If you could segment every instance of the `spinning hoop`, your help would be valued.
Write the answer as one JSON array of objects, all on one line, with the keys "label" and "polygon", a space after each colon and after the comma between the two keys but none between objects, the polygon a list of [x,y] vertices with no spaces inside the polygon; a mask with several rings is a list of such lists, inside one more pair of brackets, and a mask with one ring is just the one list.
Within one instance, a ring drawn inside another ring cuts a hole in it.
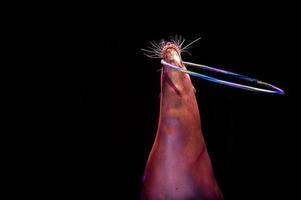
[{"label": "spinning hoop", "polygon": [[281,89],[271,84],[257,80],[257,79],[252,78],[228,71],[215,68],[204,65],[192,63],[190,62],[183,62],[185,65],[203,69],[205,70],[217,72],[219,73],[228,75],[233,77],[237,77],[239,79],[248,81],[268,88],[270,89],[264,89],[256,87],[240,84],[232,82],[226,81],[209,76],[205,75],[175,66],[166,62],[162,59],[161,62],[164,66],[167,66],[179,71],[205,80],[228,86],[242,89],[261,93],[267,93],[281,95],[285,94],[285,92]]}]

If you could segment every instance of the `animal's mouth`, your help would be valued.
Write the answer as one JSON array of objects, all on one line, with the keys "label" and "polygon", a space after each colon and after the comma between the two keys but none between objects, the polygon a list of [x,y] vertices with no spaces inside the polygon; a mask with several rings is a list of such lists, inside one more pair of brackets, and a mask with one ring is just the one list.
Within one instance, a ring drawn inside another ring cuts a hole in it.
[{"label": "animal's mouth", "polygon": [[181,52],[178,46],[176,46],[178,45],[171,42],[167,42],[163,47],[161,51],[161,53],[162,59],[166,53],[167,54],[169,51],[176,51],[178,54],[179,56],[181,53]]},{"label": "animal's mouth", "polygon": [[[164,59],[166,54],[171,50],[176,51],[178,55],[178,57],[181,57],[181,53],[184,52],[186,52],[191,55],[187,50],[187,49],[192,47],[190,46],[197,41],[201,39],[202,38],[198,38],[190,43],[184,47],[181,46],[184,44],[185,40],[182,36],[174,36],[176,37],[171,37],[171,41],[167,42],[163,40],[162,39],[160,43],[156,43],[155,41],[150,41],[150,47],[149,45],[147,49],[141,49],[147,57],[152,58],[159,58]],[[167,60],[166,60],[167,62],[169,61]]]},{"label": "animal's mouth", "polygon": [[168,43],[163,48],[161,52],[161,57],[167,62],[171,64],[174,64],[180,67],[182,66],[182,64],[181,53],[179,48],[176,44]]},{"label": "animal's mouth", "polygon": [[184,67],[181,57],[181,53],[186,52],[191,55],[187,50],[187,49],[191,47],[191,45],[197,41],[202,38],[197,38],[197,39],[189,43],[189,44],[182,48],[183,43],[184,45],[185,39],[181,37],[183,36],[178,36],[176,35],[175,37],[171,37],[170,41],[166,42],[165,40],[161,40],[159,44],[154,41],[150,41],[150,47],[149,45],[147,49],[141,49],[147,57],[152,58],[158,58],[162,59],[166,62],[175,65],[179,67]]}]

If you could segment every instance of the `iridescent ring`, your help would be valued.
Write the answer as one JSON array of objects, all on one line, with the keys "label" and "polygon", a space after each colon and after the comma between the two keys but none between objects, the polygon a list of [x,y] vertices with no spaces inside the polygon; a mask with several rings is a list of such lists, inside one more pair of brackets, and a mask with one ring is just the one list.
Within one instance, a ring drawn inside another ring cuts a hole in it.
[{"label": "iridescent ring", "polygon": [[256,92],[263,93],[269,93],[271,94],[282,95],[286,93],[281,89],[271,84],[257,80],[257,79],[252,78],[228,71],[215,68],[204,65],[192,63],[190,62],[183,62],[186,66],[190,66],[203,69],[209,71],[217,72],[223,74],[238,78],[239,79],[248,81],[265,87],[269,89],[264,89],[256,87],[240,84],[232,82],[226,81],[209,76],[205,75],[175,66],[166,62],[162,59],[160,63],[166,66],[170,67],[174,69],[190,75],[193,76],[209,81],[228,86]]}]

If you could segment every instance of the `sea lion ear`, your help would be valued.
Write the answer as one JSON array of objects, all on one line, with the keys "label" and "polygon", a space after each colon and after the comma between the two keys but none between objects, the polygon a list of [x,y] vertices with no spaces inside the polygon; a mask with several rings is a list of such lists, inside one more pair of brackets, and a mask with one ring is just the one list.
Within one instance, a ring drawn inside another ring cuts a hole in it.
[{"label": "sea lion ear", "polygon": [[196,93],[196,90],[194,86],[192,86],[193,88],[194,93]]}]

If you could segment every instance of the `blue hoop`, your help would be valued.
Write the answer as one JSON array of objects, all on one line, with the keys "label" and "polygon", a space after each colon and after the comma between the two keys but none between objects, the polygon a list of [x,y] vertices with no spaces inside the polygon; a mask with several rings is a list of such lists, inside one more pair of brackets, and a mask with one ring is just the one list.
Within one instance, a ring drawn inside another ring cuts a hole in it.
[{"label": "blue hoop", "polygon": [[228,71],[215,68],[204,65],[192,63],[190,62],[183,62],[184,65],[200,68],[207,70],[229,75],[235,77],[240,78],[238,79],[244,80],[264,86],[270,89],[263,89],[255,87],[240,84],[222,80],[216,78],[191,71],[175,66],[166,62],[162,59],[161,62],[164,66],[167,66],[179,71],[205,80],[228,86],[242,89],[257,92],[263,93],[267,93],[281,95],[285,94],[285,92],[281,89],[271,84],[264,82],[260,81],[256,79],[245,76],[235,73]]}]

